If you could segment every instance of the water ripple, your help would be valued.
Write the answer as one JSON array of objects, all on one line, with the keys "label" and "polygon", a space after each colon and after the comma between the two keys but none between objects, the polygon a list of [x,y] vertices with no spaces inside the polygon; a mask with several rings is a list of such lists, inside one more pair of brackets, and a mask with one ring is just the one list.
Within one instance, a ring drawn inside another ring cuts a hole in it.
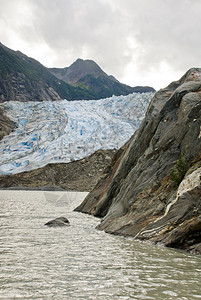
[{"label": "water ripple", "polygon": [[[184,252],[154,246],[148,243],[136,241],[131,238],[127,238],[109,235],[103,232],[94,229],[100,220],[84,214],[73,212],[73,208],[77,206],[87,193],[72,193],[54,192],[55,201],[50,197],[51,193],[20,191],[1,191],[0,196],[1,207],[0,216],[0,228],[1,232],[0,249],[1,272],[0,277],[0,299],[109,299],[181,299],[186,300],[201,299],[200,277],[201,267],[201,257],[191,255]],[[50,219],[62,215],[66,216],[70,220],[71,226],[66,228],[48,228],[43,225]],[[58,206],[56,202],[64,193],[69,200]]]}]

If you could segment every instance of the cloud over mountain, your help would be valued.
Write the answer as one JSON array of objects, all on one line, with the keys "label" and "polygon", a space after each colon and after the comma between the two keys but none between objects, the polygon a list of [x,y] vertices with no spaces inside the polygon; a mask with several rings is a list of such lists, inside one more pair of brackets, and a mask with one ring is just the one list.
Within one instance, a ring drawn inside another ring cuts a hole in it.
[{"label": "cloud over mountain", "polygon": [[[120,80],[131,85],[138,79],[137,84],[144,85],[160,82],[166,84],[174,78],[170,77],[174,70],[175,78],[192,66],[198,66],[200,59],[199,51],[201,42],[199,38],[201,2],[196,0],[143,0],[139,1],[135,0],[84,0],[61,0],[57,1],[49,0],[26,0],[12,1],[1,0],[0,23],[2,42],[13,48],[22,47],[21,51],[31,54],[49,67],[58,66],[67,66],[78,57],[94,59],[107,73],[112,74]],[[150,80],[149,84],[146,80]]]}]

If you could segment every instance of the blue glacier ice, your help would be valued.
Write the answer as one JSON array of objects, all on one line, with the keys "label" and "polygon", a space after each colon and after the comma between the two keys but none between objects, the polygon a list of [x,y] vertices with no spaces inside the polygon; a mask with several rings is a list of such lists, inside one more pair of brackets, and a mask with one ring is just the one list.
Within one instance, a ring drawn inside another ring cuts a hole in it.
[{"label": "blue glacier ice", "polygon": [[6,115],[15,123],[16,127],[14,131],[9,135],[4,137],[0,143],[0,174],[13,174],[41,167],[49,163],[67,162],[80,159],[94,152],[99,149],[112,149],[121,147],[131,136],[139,126],[143,118],[148,105],[153,94],[151,93],[138,94],[134,93],[127,96],[114,96],[106,99],[85,101],[69,101],[65,100],[53,102],[17,102],[11,101],[0,104]]}]

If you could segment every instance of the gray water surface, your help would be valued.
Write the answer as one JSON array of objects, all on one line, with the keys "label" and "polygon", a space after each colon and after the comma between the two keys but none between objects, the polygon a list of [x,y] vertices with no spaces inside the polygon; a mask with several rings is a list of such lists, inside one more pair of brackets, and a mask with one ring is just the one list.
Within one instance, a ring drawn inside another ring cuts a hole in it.
[{"label": "gray water surface", "polygon": [[[158,299],[201,299],[201,257],[188,254],[184,252],[153,245],[128,238],[110,235],[95,229],[100,220],[88,215],[72,211],[82,200],[87,193],[73,192],[50,192],[28,191],[4,191],[0,190],[0,199],[0,299]],[[43,225],[48,221],[59,216],[66,216],[70,221],[71,227],[50,228]]]}]

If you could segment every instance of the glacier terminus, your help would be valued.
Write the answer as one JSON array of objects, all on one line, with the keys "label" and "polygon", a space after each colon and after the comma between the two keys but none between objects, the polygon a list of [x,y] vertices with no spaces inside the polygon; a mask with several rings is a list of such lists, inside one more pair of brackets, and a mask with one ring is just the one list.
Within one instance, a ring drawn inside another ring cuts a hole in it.
[{"label": "glacier terminus", "polygon": [[42,167],[49,163],[65,163],[83,158],[99,149],[118,149],[128,140],[139,126],[144,116],[145,112],[154,93],[134,93],[127,96],[115,96],[108,98],[97,100],[85,100],[69,101],[65,100],[52,102],[48,101],[40,102],[21,102],[13,101],[5,102],[0,105],[4,112],[15,124],[15,130],[9,135],[4,137],[0,143],[0,174],[12,174],[30,170]]}]

